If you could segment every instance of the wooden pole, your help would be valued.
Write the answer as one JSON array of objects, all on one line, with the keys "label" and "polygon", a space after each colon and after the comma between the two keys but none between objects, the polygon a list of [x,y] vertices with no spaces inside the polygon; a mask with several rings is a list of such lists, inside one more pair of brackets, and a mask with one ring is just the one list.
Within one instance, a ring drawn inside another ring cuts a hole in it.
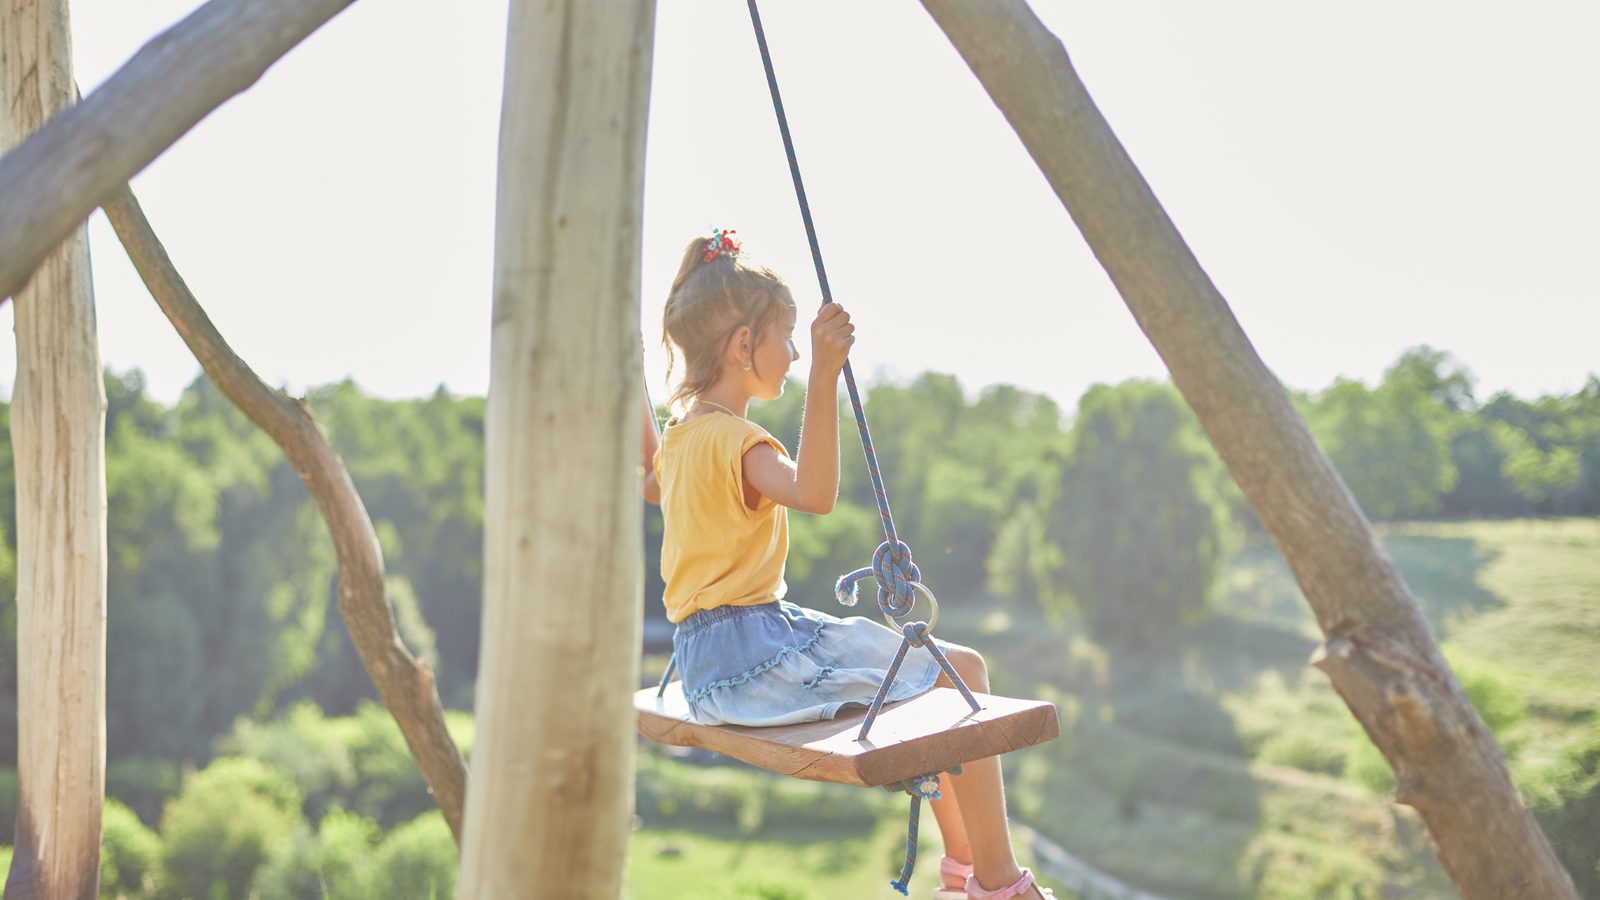
[{"label": "wooden pole", "polygon": [[[18,602],[18,799],[14,854],[5,889],[5,897],[68,900],[97,896],[105,751],[106,494],[104,464],[104,390],[98,350],[87,232],[80,219],[46,255],[28,287],[14,294],[17,367],[10,422],[16,470]],[[10,149],[75,100],[67,0],[13,0],[0,9],[0,91],[9,111],[0,115],[0,152]]]},{"label": "wooden pole", "polygon": [[1576,898],[1576,890],[1512,785],[1499,750],[1459,687],[1399,573],[1332,466],[1088,95],[1059,40],[1041,24],[1023,0],[922,0],[1011,124],[1086,238],[1292,569],[1327,639],[1314,658],[1399,776],[1395,801],[1416,807],[1429,829],[1443,865],[1467,899]]},{"label": "wooden pole", "polygon": [[467,778],[466,762],[448,734],[433,673],[426,662],[414,658],[401,641],[385,589],[384,564],[371,520],[339,456],[334,452],[307,405],[267,386],[227,344],[176,270],[126,184],[103,208],[146,286],[216,387],[279,445],[316,500],[333,539],[338,565],[338,610],[382,702],[393,715],[455,839],[460,843]]},{"label": "wooden pole", "polygon": [[[27,140],[0,157],[0,299],[16,293],[47,254],[84,223],[93,210],[216,107],[253,84],[278,58],[354,0],[212,0],[151,41],[100,87],[75,106],[52,119]],[[13,7],[30,8],[37,0],[15,0]]]},{"label": "wooden pole", "polygon": [[485,599],[460,898],[618,898],[633,806],[633,690],[637,688],[642,592],[639,281],[644,143],[654,19],[654,0],[555,3],[513,0],[510,9],[500,143],[490,386],[486,422]]}]

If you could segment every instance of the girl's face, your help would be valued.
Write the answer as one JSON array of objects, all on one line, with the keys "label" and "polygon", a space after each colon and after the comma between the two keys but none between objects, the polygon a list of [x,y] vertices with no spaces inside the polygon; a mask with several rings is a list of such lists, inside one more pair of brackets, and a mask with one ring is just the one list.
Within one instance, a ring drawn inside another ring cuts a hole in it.
[{"label": "girl's face", "polygon": [[796,323],[795,313],[792,309],[787,318],[777,320],[770,324],[753,350],[750,371],[752,397],[763,400],[778,399],[782,394],[791,364],[800,358],[793,340],[793,333]]}]

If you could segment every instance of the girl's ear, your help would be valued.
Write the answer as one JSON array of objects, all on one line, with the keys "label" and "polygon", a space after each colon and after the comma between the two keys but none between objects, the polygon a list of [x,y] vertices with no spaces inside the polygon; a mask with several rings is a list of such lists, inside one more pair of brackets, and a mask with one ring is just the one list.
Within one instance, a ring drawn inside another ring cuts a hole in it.
[{"label": "girl's ear", "polygon": [[728,350],[725,356],[725,363],[746,368],[750,367],[754,346],[752,329],[747,325],[741,325],[730,337],[728,344]]}]

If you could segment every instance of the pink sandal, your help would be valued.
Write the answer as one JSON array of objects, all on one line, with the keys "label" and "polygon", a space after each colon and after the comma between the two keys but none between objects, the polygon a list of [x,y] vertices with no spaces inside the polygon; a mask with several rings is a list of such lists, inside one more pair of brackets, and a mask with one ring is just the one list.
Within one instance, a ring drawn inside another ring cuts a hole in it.
[{"label": "pink sandal", "polygon": [[[1030,870],[1023,867],[1021,879],[1009,886],[995,891],[987,891],[981,888],[975,876],[969,876],[966,885],[966,892],[971,900],[1011,900],[1024,894],[1035,885],[1035,880]],[[1046,900],[1054,900],[1053,892],[1040,886],[1039,891]]]},{"label": "pink sandal", "polygon": [[964,864],[945,854],[940,862],[941,887],[933,892],[932,900],[969,900],[965,889],[966,880],[974,873],[972,864]]}]

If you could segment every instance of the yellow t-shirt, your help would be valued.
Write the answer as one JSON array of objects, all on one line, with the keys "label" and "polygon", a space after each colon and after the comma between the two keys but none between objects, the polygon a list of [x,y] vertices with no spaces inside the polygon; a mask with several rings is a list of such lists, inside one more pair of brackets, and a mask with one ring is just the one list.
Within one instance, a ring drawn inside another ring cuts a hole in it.
[{"label": "yellow t-shirt", "polygon": [[749,606],[781,599],[787,590],[783,577],[788,545],[787,510],[763,495],[754,511],[745,505],[742,481],[742,456],[759,443],[768,443],[787,456],[782,444],[753,422],[720,412],[666,425],[654,463],[665,527],[660,567],[665,582],[664,601],[669,621],[679,622],[698,611],[725,605]]}]

